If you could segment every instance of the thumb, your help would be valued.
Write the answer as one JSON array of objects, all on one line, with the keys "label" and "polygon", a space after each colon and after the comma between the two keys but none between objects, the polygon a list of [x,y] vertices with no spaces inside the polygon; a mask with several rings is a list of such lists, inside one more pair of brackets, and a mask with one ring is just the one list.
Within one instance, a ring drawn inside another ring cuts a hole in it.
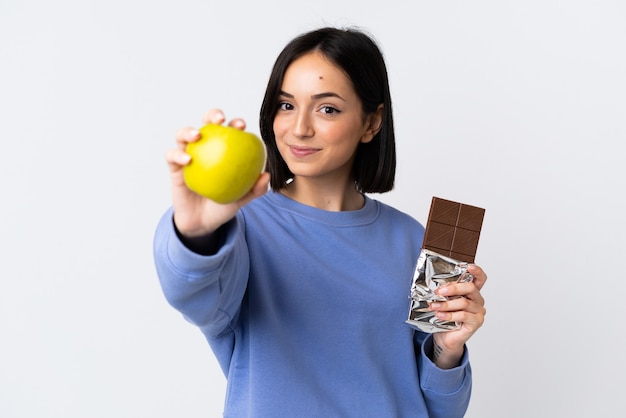
[{"label": "thumb", "polygon": [[244,206],[253,200],[264,195],[268,191],[269,187],[270,176],[268,172],[263,172],[259,177],[254,185],[251,190],[238,201],[240,207]]}]

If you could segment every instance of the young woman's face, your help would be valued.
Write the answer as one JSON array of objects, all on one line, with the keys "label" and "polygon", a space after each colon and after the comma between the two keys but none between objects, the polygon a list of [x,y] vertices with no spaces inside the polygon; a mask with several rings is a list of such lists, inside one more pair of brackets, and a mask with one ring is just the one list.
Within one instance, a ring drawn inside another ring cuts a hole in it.
[{"label": "young woman's face", "polygon": [[297,59],[286,69],[279,99],[280,105],[273,122],[273,126],[278,150],[295,177],[324,178],[335,181],[349,181],[355,152],[359,143],[372,141],[374,132],[370,128],[370,119],[364,116],[361,102],[354,89],[351,81],[344,72],[330,62],[319,52],[311,52]]}]

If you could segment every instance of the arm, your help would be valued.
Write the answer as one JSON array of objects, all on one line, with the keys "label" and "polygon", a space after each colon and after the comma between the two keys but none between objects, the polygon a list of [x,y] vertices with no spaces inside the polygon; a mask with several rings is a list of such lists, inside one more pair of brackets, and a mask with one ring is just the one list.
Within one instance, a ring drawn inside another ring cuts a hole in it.
[{"label": "arm", "polygon": [[449,369],[441,369],[433,362],[432,358],[434,335],[416,332],[415,336],[416,350],[418,357],[418,369],[420,377],[420,388],[422,392],[431,418],[462,418],[467,410],[470,400],[472,385],[472,373],[467,350],[464,350],[457,366]]},{"label": "arm", "polygon": [[[200,138],[199,131],[187,126],[176,133],[176,148],[170,150],[166,156],[170,174],[173,206],[160,221],[154,239],[154,257],[160,281],[165,295],[170,304],[180,311],[188,320],[202,328],[205,335],[210,336],[220,332],[236,317],[247,284],[248,268],[248,255],[241,221],[236,218],[239,208],[266,192],[270,176],[266,173],[262,174],[252,189],[238,201],[226,204],[219,204],[190,191],[184,180],[183,169],[190,161],[190,157],[186,152],[187,144]],[[204,116],[203,123],[224,123],[225,117],[219,109],[213,109]],[[233,119],[229,125],[241,129],[246,128],[242,119]]]},{"label": "arm", "polygon": [[203,255],[192,251],[183,244],[176,232],[172,219],[173,214],[171,208],[164,215],[158,225],[154,239],[154,259],[159,279],[167,301],[189,321],[200,328],[208,336],[216,336],[226,329],[232,321],[236,319],[242,299],[246,289],[249,265],[247,248],[238,219],[233,219],[221,228],[220,233],[224,235],[223,242],[214,255]]},{"label": "arm", "polygon": [[472,282],[456,283],[437,289],[437,293],[451,298],[447,301],[432,303],[430,307],[440,319],[462,323],[460,330],[430,334],[416,333],[415,341],[419,347],[418,362],[421,386],[431,417],[463,417],[469,404],[471,389],[471,368],[469,363],[466,342],[483,324],[486,311],[484,307],[485,302],[480,292],[488,277],[479,266],[470,265],[468,270],[475,277]]}]

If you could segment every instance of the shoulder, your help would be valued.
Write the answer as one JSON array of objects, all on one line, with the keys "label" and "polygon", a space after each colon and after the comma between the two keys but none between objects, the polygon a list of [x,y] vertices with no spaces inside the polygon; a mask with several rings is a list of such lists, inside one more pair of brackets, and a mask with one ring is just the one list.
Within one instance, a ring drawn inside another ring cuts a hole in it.
[{"label": "shoulder", "polygon": [[425,231],[425,227],[411,215],[394,207],[379,201],[373,199],[373,203],[377,205],[379,214],[376,223],[381,230],[385,231],[384,234],[396,242],[410,242],[418,252],[422,244]]},{"label": "shoulder", "polygon": [[381,218],[388,219],[392,220],[395,223],[400,223],[401,225],[420,230],[424,230],[424,227],[419,221],[409,214],[394,207],[380,201],[369,198],[378,206]]}]

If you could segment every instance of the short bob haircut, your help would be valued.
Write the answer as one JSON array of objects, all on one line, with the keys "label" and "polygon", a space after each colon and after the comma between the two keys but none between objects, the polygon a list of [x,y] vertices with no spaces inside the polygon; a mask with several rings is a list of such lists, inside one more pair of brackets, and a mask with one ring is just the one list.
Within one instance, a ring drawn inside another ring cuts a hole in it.
[{"label": "short bob haircut", "polygon": [[394,183],[396,164],[395,140],[390,91],[386,66],[381,52],[373,39],[358,29],[343,29],[327,27],[311,31],[298,36],[288,43],[276,59],[268,83],[260,112],[260,132],[267,148],[267,169],[271,176],[270,186],[275,191],[284,188],[293,175],[278,151],[273,128],[273,121],[279,107],[279,98],[285,72],[291,63],[305,54],[316,51],[320,52],[335,65],[344,71],[352,82],[356,93],[361,101],[364,115],[375,112],[380,104],[384,105],[381,128],[369,143],[360,143],[357,148],[352,173],[357,189],[363,193],[383,193],[392,190]]}]

